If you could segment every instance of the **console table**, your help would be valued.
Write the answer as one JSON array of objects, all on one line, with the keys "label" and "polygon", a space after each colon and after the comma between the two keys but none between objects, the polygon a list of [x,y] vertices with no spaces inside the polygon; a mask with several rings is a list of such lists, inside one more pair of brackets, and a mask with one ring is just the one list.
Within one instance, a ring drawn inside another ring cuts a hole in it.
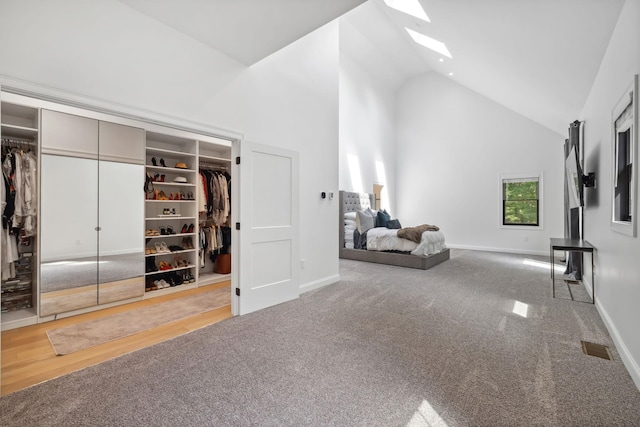
[{"label": "console table", "polygon": [[[592,286],[591,303],[595,305],[595,284],[594,277],[595,273],[594,260],[594,254],[595,248],[590,243],[585,240],[560,238],[550,238],[550,253],[551,275],[553,291],[553,296],[555,299],[555,251],[565,251],[572,252],[591,253],[591,284]],[[574,300],[570,287],[569,291],[572,300]]]}]

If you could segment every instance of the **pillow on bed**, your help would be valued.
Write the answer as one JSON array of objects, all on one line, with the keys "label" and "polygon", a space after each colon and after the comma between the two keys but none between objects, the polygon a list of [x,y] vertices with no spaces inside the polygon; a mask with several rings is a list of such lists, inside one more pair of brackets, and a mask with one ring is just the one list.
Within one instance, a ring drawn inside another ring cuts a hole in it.
[{"label": "pillow on bed", "polygon": [[398,219],[388,220],[386,227],[389,229],[401,229],[402,227]]},{"label": "pillow on bed", "polygon": [[389,220],[391,220],[390,214],[385,210],[380,210],[377,212],[376,221],[376,227],[387,227],[387,224]]},{"label": "pillow on bed", "polygon": [[357,229],[360,234],[364,233],[370,229],[375,227],[375,217],[370,214],[370,209],[366,210],[360,211],[356,213],[356,219]]},{"label": "pillow on bed", "polygon": [[346,220],[351,220],[355,221],[356,219],[356,212],[348,212],[344,214],[345,221]]}]

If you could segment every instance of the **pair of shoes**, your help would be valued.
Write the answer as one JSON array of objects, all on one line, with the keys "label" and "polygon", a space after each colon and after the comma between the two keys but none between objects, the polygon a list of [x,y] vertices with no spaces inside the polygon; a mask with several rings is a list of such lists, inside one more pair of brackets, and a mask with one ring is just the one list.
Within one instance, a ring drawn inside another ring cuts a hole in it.
[{"label": "pair of shoes", "polygon": [[160,261],[158,265],[158,269],[161,271],[169,270],[173,269],[172,265],[169,263],[164,261]]},{"label": "pair of shoes", "polygon": [[145,233],[145,236],[159,236],[160,234],[157,230],[147,229]]},{"label": "pair of shoes", "polygon": [[156,252],[160,254],[161,253],[171,253],[166,243],[164,241],[162,242],[156,242],[155,245]]},{"label": "pair of shoes", "polygon": [[184,274],[183,272],[183,282],[186,283],[191,283],[195,282],[195,278],[188,269]]},{"label": "pair of shoes", "polygon": [[151,247],[146,247],[145,250],[145,255],[153,255],[157,253],[157,250],[155,248]]},{"label": "pair of shoes", "polygon": [[181,234],[185,234],[190,233],[188,234],[194,233],[194,224],[190,224],[188,227],[187,224],[184,224],[181,230]]},{"label": "pair of shoes", "polygon": [[182,241],[182,246],[186,249],[195,249],[193,242],[191,237],[184,237]]},{"label": "pair of shoes", "polygon": [[188,267],[188,262],[178,255],[174,256],[174,264],[175,268],[179,268]]},{"label": "pair of shoes", "polygon": [[169,250],[170,248],[171,252],[177,252],[184,251],[184,248],[180,246],[176,245],[169,245]]},{"label": "pair of shoes", "polygon": [[165,182],[165,175],[163,174],[155,174],[153,178],[153,182]]},{"label": "pair of shoes", "polygon": [[154,281],[155,286],[156,284],[157,289],[161,289],[165,288],[170,287],[170,284],[163,279],[159,279],[159,280]]},{"label": "pair of shoes", "polygon": [[156,200],[169,200],[169,199],[164,192],[165,191],[160,191],[156,196]]},{"label": "pair of shoes", "polygon": [[194,200],[194,198],[193,191],[192,193],[191,191],[187,193],[187,200]]},{"label": "pair of shoes", "polygon": [[160,235],[169,235],[176,234],[172,227],[173,226],[167,226],[166,228],[162,226],[158,228],[160,229]]},{"label": "pair of shoes", "polygon": [[[158,166],[158,164],[155,157],[152,157],[151,159],[153,166]],[[160,158],[159,162],[162,167],[166,167],[166,166],[165,162],[163,158]]]},{"label": "pair of shoes", "polygon": [[153,257],[146,258],[146,267],[145,269],[146,273],[150,273],[158,271],[158,268],[155,263],[155,256],[151,256]]}]

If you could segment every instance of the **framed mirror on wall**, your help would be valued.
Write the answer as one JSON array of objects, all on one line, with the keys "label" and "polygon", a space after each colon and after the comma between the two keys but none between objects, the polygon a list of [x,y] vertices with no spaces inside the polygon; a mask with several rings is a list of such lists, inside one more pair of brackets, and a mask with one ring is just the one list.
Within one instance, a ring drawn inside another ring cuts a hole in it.
[{"label": "framed mirror on wall", "polygon": [[636,238],[637,232],[637,193],[638,113],[638,75],[635,75],[632,83],[612,111],[612,207],[611,230]]}]

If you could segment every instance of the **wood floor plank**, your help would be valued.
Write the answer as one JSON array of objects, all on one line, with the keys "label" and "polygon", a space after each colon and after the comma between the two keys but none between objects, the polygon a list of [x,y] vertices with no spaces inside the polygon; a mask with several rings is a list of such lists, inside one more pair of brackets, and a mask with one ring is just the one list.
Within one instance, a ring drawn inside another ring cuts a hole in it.
[{"label": "wood floor plank", "polygon": [[2,332],[2,385],[1,394],[4,395],[114,358],[170,339],[232,317],[230,305],[183,319],[126,337],[63,356],[56,356],[46,334],[48,330],[101,318],[118,313],[212,290],[219,287],[230,286],[228,281],[146,300],[62,319]]}]

